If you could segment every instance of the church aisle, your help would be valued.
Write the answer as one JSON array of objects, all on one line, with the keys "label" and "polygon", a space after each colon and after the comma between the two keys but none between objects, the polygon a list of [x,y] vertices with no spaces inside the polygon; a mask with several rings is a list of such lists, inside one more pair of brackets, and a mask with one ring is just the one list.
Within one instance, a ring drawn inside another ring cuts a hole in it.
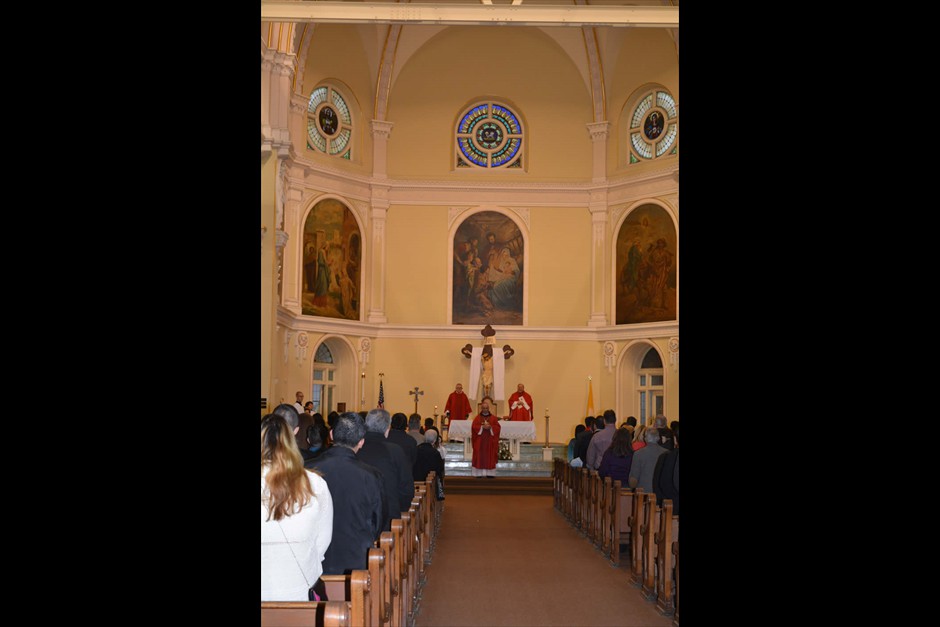
[{"label": "church aisle", "polygon": [[441,525],[416,621],[416,627],[497,626],[533,627],[564,626],[670,627],[672,620],[657,613],[654,604],[644,601],[639,589],[630,586],[628,570],[614,567],[554,509],[552,496],[452,494],[447,496]]}]

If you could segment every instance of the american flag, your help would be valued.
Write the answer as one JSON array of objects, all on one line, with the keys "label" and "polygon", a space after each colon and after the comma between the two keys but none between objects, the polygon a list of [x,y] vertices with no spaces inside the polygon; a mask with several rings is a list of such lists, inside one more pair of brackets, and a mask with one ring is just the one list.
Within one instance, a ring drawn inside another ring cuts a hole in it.
[{"label": "american flag", "polygon": [[380,384],[377,407],[383,409],[384,409],[384,392],[383,383],[380,378]]}]

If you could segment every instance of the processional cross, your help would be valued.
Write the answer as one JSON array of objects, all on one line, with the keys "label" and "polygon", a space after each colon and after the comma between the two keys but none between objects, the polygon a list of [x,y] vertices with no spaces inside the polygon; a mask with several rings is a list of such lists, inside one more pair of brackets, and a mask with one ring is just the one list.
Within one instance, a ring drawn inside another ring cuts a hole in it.
[{"label": "processional cross", "polygon": [[418,403],[420,395],[424,395],[424,391],[420,391],[418,386],[415,386],[414,390],[407,392],[411,395],[414,395],[415,409],[414,413],[418,414]]}]

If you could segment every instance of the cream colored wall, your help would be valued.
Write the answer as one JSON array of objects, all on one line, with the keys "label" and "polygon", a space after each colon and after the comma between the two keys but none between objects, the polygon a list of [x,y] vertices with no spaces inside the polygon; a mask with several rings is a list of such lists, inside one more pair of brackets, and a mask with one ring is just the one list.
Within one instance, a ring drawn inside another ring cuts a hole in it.
[{"label": "cream colored wall", "polygon": [[530,326],[565,326],[584,327],[590,315],[591,295],[592,228],[590,214],[587,208],[548,208],[541,207],[531,210],[531,233],[529,242],[528,303],[528,322]]},{"label": "cream colored wall", "polygon": [[[388,119],[395,124],[389,142],[389,176],[416,179],[448,177],[494,180],[581,180],[591,178],[592,146],[585,124],[592,122],[591,97],[574,65],[557,44],[538,29],[516,29],[451,27],[434,37],[409,59],[392,86],[388,105]],[[514,106],[524,122],[527,140],[526,173],[510,171],[454,171],[454,131],[457,117],[467,105],[486,97],[493,97]]]},{"label": "cream colored wall", "polygon": [[[330,79],[338,80],[349,89],[342,93],[353,111],[353,122],[356,138],[352,162],[320,154],[306,148],[303,143],[294,149],[302,151],[306,158],[326,163],[335,168],[352,170],[361,173],[371,173],[373,158],[372,154],[371,123],[373,115],[375,95],[375,75],[369,64],[360,35],[360,29],[353,25],[329,24],[318,24],[313,33],[304,70],[303,94],[308,97],[314,88],[322,81]],[[307,132],[305,123],[302,132]]]},{"label": "cream colored wall", "polygon": [[448,277],[452,269],[448,249],[447,233],[448,208],[439,206],[405,206],[395,205],[389,209],[386,222],[386,283],[385,302],[388,321],[393,324],[445,324],[448,305]]},{"label": "cream colored wall", "polygon": [[[607,108],[609,120],[612,124],[608,146],[607,175],[639,174],[652,169],[661,169],[663,161],[634,164],[628,167],[624,165],[628,148],[623,143],[631,111],[624,111],[624,107],[632,107],[631,98],[640,87],[653,83],[666,87],[678,103],[679,99],[679,73],[675,43],[664,29],[621,29],[614,31],[622,37],[617,55],[612,59],[605,60],[605,89],[607,96]],[[674,164],[677,157],[670,157],[668,161]]]}]

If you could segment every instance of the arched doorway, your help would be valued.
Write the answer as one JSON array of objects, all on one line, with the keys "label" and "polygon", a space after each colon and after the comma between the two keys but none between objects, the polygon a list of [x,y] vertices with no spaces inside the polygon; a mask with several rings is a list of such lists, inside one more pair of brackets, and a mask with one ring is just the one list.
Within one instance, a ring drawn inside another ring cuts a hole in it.
[{"label": "arched doorway", "polygon": [[656,346],[647,341],[638,341],[624,350],[619,364],[617,413],[619,417],[635,416],[639,424],[651,424],[654,417],[658,414],[666,414],[665,399],[665,372],[663,366],[662,356]]},{"label": "arched doorway", "polygon": [[332,411],[356,411],[358,407],[356,386],[359,379],[356,375],[358,368],[355,353],[344,338],[334,336],[322,340],[316,348],[312,365],[311,380],[312,391],[310,397],[314,404],[314,411],[320,413],[325,417]]}]

